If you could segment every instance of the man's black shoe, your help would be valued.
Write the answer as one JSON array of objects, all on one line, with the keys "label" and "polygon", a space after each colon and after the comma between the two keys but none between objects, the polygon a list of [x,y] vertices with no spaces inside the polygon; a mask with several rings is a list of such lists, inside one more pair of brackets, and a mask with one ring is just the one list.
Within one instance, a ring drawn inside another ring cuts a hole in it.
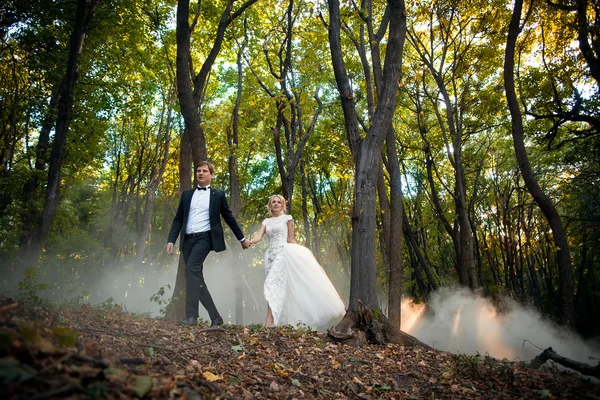
[{"label": "man's black shoe", "polygon": [[223,321],[222,317],[218,317],[211,322],[211,326],[218,326],[223,325]]},{"label": "man's black shoe", "polygon": [[197,319],[193,317],[188,317],[184,319],[177,322],[181,325],[189,326],[193,326],[197,325]]}]

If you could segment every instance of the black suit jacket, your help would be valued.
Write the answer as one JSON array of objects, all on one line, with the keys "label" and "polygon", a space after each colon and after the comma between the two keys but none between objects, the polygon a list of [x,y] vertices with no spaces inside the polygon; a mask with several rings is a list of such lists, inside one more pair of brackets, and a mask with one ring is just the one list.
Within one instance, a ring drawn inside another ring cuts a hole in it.
[{"label": "black suit jacket", "polygon": [[[228,205],[224,191],[211,188],[209,189],[211,194],[209,205],[210,230],[214,251],[219,252],[226,249],[223,229],[220,217],[221,215],[239,241],[245,237]],[[168,237],[168,242],[175,243],[179,235],[181,235],[180,242],[180,249],[182,249],[185,238],[185,234],[192,196],[196,188],[183,191]]]}]

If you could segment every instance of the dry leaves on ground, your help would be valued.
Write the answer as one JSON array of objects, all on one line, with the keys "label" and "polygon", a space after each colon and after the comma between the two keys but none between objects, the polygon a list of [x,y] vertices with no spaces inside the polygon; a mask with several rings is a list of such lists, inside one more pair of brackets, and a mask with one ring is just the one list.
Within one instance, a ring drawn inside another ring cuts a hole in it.
[{"label": "dry leaves on ground", "polygon": [[8,399],[91,398],[123,399],[127,398],[186,399],[220,398],[227,399],[298,399],[302,398],[419,399],[579,399],[600,397],[600,386],[563,372],[530,369],[527,365],[480,356],[468,356],[393,345],[354,347],[330,342],[323,333],[289,327],[264,329],[259,326],[182,327],[170,320],[149,318],[124,312],[118,307],[94,308],[87,306],[62,307],[38,313],[37,317],[24,319],[17,305],[10,303],[0,309],[0,397]]}]

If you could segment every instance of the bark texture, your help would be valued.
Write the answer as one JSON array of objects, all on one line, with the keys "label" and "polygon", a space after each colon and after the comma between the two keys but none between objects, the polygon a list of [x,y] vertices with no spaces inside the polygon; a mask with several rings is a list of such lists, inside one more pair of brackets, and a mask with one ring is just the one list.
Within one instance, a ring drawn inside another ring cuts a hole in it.
[{"label": "bark texture", "polygon": [[330,19],[329,28],[329,38],[334,72],[344,114],[346,130],[350,148],[356,165],[354,203],[352,217],[351,282],[348,309],[345,319],[340,324],[340,331],[344,331],[345,320],[359,321],[359,302],[370,308],[377,309],[375,260],[376,252],[376,189],[381,159],[381,151],[386,136],[392,128],[392,119],[395,108],[406,27],[406,18],[403,0],[392,0],[388,2],[390,21],[384,68],[378,104],[373,115],[372,124],[365,139],[359,138],[358,121],[353,99],[353,94],[344,63],[340,37],[341,25],[340,9],[338,0],[328,0]]}]

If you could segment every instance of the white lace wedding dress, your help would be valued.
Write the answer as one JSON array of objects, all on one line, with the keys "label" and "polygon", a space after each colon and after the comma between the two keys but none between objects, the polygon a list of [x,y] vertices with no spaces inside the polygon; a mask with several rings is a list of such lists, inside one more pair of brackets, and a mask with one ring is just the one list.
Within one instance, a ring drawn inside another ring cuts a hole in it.
[{"label": "white lace wedding dress", "polygon": [[269,246],[265,256],[265,274],[264,295],[272,311],[274,319],[274,325],[281,325],[302,323],[314,327],[323,326],[345,313],[345,307],[336,290],[323,269],[314,257],[310,250],[300,245],[287,243],[288,231],[288,221],[293,218],[289,215],[283,215],[266,219],[262,222],[266,227],[266,232],[269,237]]}]

